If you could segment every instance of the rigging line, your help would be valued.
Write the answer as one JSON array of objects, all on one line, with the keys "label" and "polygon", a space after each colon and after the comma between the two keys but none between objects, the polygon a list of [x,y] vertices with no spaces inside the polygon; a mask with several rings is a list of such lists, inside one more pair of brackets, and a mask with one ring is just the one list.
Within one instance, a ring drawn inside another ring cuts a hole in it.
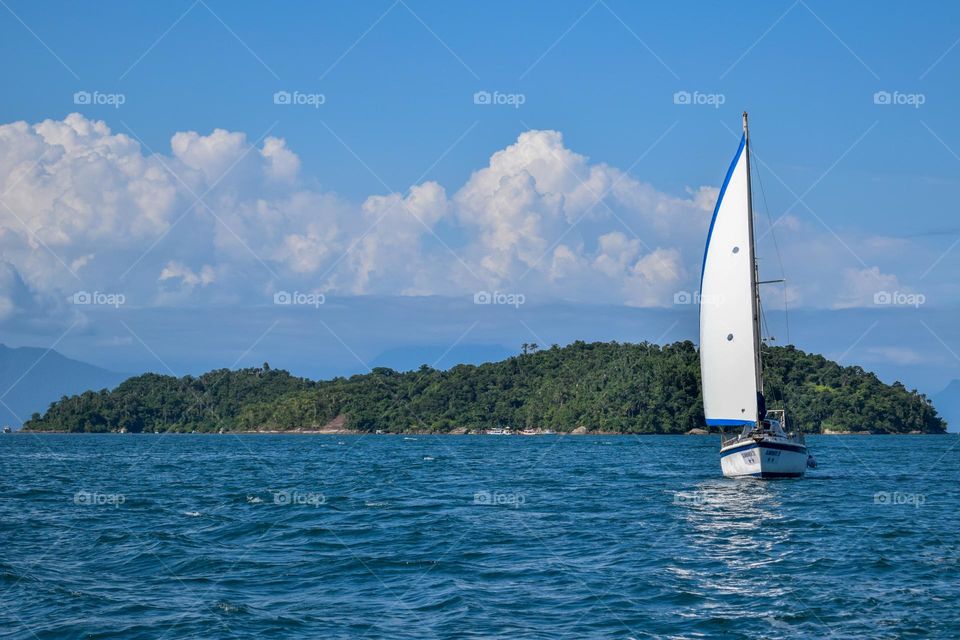
[{"label": "rigging line", "polygon": [[[773,401],[779,400],[780,403],[783,409],[787,410],[787,404],[785,396],[785,390],[782,383],[782,377],[781,380],[781,384],[774,387],[772,391],[765,389],[765,394],[768,393]],[[766,328],[769,336],[769,324],[761,305],[761,321]],[[761,342],[761,349],[769,349],[773,347],[765,342]]]},{"label": "rigging line", "polygon": [[[786,280],[785,272],[772,218],[770,214],[764,188],[759,170],[759,166],[754,166],[754,170],[760,188],[764,206],[764,210],[766,214],[778,261],[781,272],[781,277]],[[790,344],[789,317],[788,306],[787,286],[784,281],[783,289],[784,305],[785,333],[786,340],[784,344]]]},{"label": "rigging line", "polygon": [[[770,331],[769,321],[768,321],[764,310],[762,304],[760,306],[760,318],[762,327],[766,332],[771,342],[773,338]],[[773,399],[779,399],[785,405],[782,394],[775,389],[771,394]],[[765,341],[761,341],[761,350],[766,349],[770,349],[772,345],[769,344]]]},{"label": "rigging line", "polygon": [[[772,217],[770,213],[765,191],[759,171],[759,167],[752,163],[751,164],[760,186],[764,208],[774,243],[782,278],[786,278],[779,246],[774,231]],[[767,333],[770,336],[770,327],[759,294],[759,287],[756,293],[761,335],[765,326]],[[784,388],[782,383],[771,394],[775,400],[778,398],[785,412],[787,405]],[[784,313],[786,325],[785,329],[787,341],[789,345],[789,325],[787,303],[786,285],[784,283]],[[761,354],[765,346],[764,342],[761,338],[760,343]]]}]

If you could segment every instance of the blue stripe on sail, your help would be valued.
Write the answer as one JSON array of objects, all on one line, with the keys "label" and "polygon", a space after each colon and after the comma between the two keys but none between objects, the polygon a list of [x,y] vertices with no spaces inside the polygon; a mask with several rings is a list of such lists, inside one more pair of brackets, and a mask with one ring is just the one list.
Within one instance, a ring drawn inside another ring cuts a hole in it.
[{"label": "blue stripe on sail", "polygon": [[736,166],[745,147],[745,136],[742,136],[739,147],[729,167],[720,191],[713,215],[710,224],[704,254],[701,273],[700,291],[702,295],[702,284],[705,267],[710,241],[719,210],[729,182]]},{"label": "blue stripe on sail", "polygon": [[709,426],[742,426],[755,424],[755,421],[751,420],[735,419],[706,419],[706,424]]}]

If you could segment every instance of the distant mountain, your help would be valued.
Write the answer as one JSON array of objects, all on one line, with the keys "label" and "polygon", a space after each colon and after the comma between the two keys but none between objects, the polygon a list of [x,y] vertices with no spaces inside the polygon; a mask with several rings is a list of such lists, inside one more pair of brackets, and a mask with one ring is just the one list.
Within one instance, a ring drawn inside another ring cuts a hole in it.
[{"label": "distant mountain", "polygon": [[952,432],[956,432],[960,431],[960,379],[954,379],[940,392],[934,395],[932,399],[940,414],[948,422],[948,430]]},{"label": "distant mountain", "polygon": [[11,348],[0,343],[0,423],[17,428],[35,412],[44,413],[53,402],[65,396],[72,396],[87,390],[112,389],[125,379],[127,375],[110,371],[66,357],[53,350],[31,347]]}]

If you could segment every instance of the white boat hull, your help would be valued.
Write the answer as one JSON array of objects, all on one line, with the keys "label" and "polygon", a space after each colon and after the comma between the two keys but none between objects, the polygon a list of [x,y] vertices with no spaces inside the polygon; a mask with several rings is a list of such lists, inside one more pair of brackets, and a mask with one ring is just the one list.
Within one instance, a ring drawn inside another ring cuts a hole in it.
[{"label": "white boat hull", "polygon": [[780,439],[755,441],[752,439],[728,444],[721,449],[721,465],[724,477],[793,478],[802,477],[807,469],[808,453],[805,445]]}]

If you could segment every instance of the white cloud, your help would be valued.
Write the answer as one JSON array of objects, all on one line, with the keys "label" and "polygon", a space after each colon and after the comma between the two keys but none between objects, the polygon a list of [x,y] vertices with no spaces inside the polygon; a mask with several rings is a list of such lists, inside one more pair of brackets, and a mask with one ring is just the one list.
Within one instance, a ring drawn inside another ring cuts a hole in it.
[{"label": "white cloud", "polygon": [[300,161],[298,156],[287,148],[283,139],[269,137],[265,139],[261,154],[268,162],[266,171],[270,177],[280,182],[293,183],[298,176],[300,168]]},{"label": "white cloud", "polygon": [[[0,207],[0,250],[7,266],[0,276],[8,286],[0,294],[0,320],[53,300],[47,308],[78,313],[59,303],[76,290],[123,291],[128,299],[163,305],[210,301],[262,302],[276,289],[332,292],[341,294],[470,295],[479,289],[510,288],[534,297],[643,306],[670,305],[675,290],[696,288],[704,237],[717,194],[716,186],[689,187],[683,195],[666,194],[633,176],[568,149],[557,131],[528,131],[497,152],[458,189],[426,181],[400,193],[372,194],[361,202],[348,201],[302,177],[301,160],[282,138],[268,137],[255,146],[244,133],[216,129],[207,135],[189,130],[172,134],[169,150],[149,154],[133,137],[113,131],[106,124],[74,113],[61,120],[0,125],[0,192],[7,207]],[[841,270],[851,260],[830,236],[788,217],[781,226],[790,233],[782,246],[803,275],[791,283],[790,299],[821,306],[869,305],[876,290],[903,290],[896,278],[875,268]],[[875,239],[864,242],[863,250],[889,245]]]},{"label": "white cloud", "polygon": [[437,280],[436,267],[424,259],[423,241],[431,239],[433,227],[448,214],[449,205],[444,189],[434,181],[411,187],[406,197],[395,193],[384,196],[371,196],[362,204],[362,235],[344,261],[350,266],[338,280],[345,291],[355,294],[382,292],[385,288],[393,292],[408,295],[434,293],[431,283]]},{"label": "white cloud", "polygon": [[630,269],[624,287],[626,296],[625,301],[627,305],[644,307],[655,306],[667,306],[673,302],[673,292],[676,291],[684,276],[680,252],[675,249],[663,249],[659,248],[639,259]]},{"label": "white cloud", "polygon": [[882,347],[871,347],[866,350],[869,355],[869,359],[876,360],[883,362],[891,362],[898,365],[905,365],[920,364],[926,361],[922,355],[911,348],[892,346],[884,346]]},{"label": "white cloud", "polygon": [[882,273],[878,266],[864,269],[847,268],[843,273],[843,286],[833,306],[837,308],[869,307],[875,305],[875,296],[881,292],[893,292],[901,290],[898,279],[895,275]]},{"label": "white cloud", "polygon": [[[226,177],[232,166],[241,161],[246,154],[248,144],[244,133],[216,129],[210,134],[205,136],[193,131],[176,133],[171,140],[171,147],[174,157],[188,167],[202,172],[208,184],[213,184]],[[270,158],[265,148],[263,155]]]},{"label": "white cloud", "polygon": [[183,285],[187,287],[206,286],[214,282],[216,278],[213,267],[209,265],[205,265],[200,269],[198,273],[181,263],[176,261],[170,261],[162,270],[159,277],[159,281],[174,280],[178,281]]},{"label": "white cloud", "polygon": [[631,240],[621,232],[617,231],[603,235],[598,239],[599,247],[598,254],[594,260],[595,267],[602,273],[612,278],[620,277],[629,265],[634,261],[640,250],[640,241],[635,239]]},{"label": "white cloud", "polygon": [[907,239],[887,236],[873,236],[865,239],[865,245],[871,249],[878,251],[900,251],[909,247],[910,243]]},{"label": "white cloud", "polygon": [[[497,286],[507,283],[542,290],[574,275],[578,294],[598,299],[641,304],[664,304],[663,299],[652,303],[653,288],[670,288],[684,272],[678,265],[679,252],[645,250],[645,246],[658,244],[666,232],[677,232],[672,242],[707,223],[716,190],[705,186],[691,191],[688,199],[669,196],[604,164],[591,164],[586,157],[566,148],[558,131],[529,131],[520,135],[517,142],[493,154],[487,167],[476,171],[454,197],[458,219],[478,237],[478,242],[468,248],[467,257],[480,267],[480,276]],[[568,281],[562,291],[568,296],[572,291]],[[648,254],[640,259],[641,250]]]}]

